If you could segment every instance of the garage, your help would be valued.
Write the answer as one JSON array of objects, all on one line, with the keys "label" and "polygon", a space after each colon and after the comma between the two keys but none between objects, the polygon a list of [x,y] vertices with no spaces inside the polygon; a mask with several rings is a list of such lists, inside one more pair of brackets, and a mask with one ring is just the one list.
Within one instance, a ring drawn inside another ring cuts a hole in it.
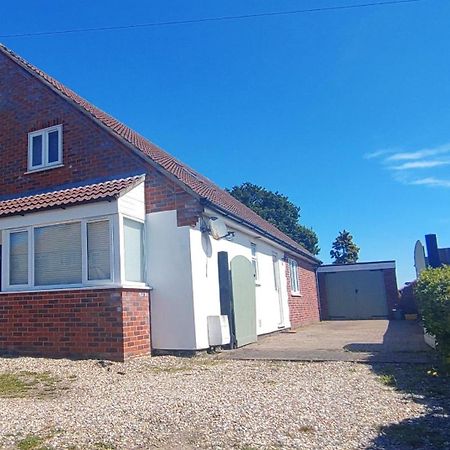
[{"label": "garage", "polygon": [[372,262],[338,265],[324,265],[319,267],[318,274],[322,320],[346,320],[379,319],[391,318],[392,314],[398,299],[398,293],[395,268],[395,261]]}]

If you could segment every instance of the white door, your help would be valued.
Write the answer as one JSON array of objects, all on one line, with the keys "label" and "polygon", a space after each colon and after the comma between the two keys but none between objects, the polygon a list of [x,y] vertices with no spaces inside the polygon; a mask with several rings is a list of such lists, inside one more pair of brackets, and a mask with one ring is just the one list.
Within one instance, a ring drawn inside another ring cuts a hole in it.
[{"label": "white door", "polygon": [[278,254],[275,252],[272,253],[274,279],[275,289],[277,291],[279,306],[279,320],[278,327],[283,329],[284,325],[284,311],[282,294],[281,287],[280,272]]}]

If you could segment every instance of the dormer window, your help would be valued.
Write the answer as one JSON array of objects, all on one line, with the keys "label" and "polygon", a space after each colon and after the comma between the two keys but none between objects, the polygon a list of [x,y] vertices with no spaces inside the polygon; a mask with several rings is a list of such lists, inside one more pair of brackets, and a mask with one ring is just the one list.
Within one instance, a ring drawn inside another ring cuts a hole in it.
[{"label": "dormer window", "polygon": [[29,133],[28,138],[28,170],[31,171],[40,170],[54,167],[62,164],[62,125],[55,126]]}]

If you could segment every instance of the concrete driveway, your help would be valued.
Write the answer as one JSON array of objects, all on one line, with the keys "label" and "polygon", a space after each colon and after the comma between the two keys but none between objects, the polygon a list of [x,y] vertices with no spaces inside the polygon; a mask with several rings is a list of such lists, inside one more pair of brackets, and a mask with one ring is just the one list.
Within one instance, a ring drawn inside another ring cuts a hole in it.
[{"label": "concrete driveway", "polygon": [[249,359],[307,361],[340,361],[406,363],[428,363],[434,358],[434,352],[424,342],[422,329],[419,323],[407,321],[367,320],[357,321],[328,321],[299,328],[294,331],[283,332],[258,338],[258,342],[238,349],[221,353],[222,357],[232,359]]}]

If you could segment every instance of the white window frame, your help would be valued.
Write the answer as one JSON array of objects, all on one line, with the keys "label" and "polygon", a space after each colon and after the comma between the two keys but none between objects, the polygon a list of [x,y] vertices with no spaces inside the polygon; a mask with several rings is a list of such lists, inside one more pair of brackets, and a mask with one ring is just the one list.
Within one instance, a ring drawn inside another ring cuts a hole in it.
[{"label": "white window frame", "polygon": [[[63,163],[63,126],[61,125],[54,126],[32,132],[28,133],[28,172],[39,171],[61,166]],[[48,160],[49,154],[49,133],[53,132],[58,130],[58,160],[50,163]],[[33,145],[33,138],[37,136],[42,136],[42,164],[34,166],[32,165]]]},{"label": "white window frame", "polygon": [[299,275],[298,264],[296,260],[291,258],[288,258],[288,262],[290,278],[290,286],[291,294],[299,296],[301,295],[301,290],[300,279]]},{"label": "white window frame", "polygon": [[[142,288],[147,287],[147,268],[146,245],[146,233],[147,235],[146,226],[146,221],[131,215],[121,213],[119,222],[120,236],[120,276],[123,287],[127,287]],[[125,246],[124,223],[124,219],[126,219],[137,222],[143,224],[143,264],[144,280],[143,282],[129,281],[126,279],[125,270]]]},{"label": "white window frame", "polygon": [[[114,283],[114,276],[115,246],[113,216],[103,216],[99,217],[86,219],[75,219],[63,221],[39,224],[35,224],[31,226],[4,230],[3,235],[3,265],[2,269],[3,273],[3,291],[38,290],[54,290],[70,288],[89,287],[99,285],[108,285]],[[41,285],[35,286],[34,247],[34,229],[48,226],[80,222],[81,230],[82,262],[82,282],[74,284]],[[101,221],[109,221],[110,245],[110,278],[103,280],[88,280],[88,259],[87,236],[87,224],[93,222],[98,222]],[[20,285],[10,284],[10,234],[24,231],[28,231],[28,283]]]},{"label": "white window frame", "polygon": [[254,273],[255,280],[255,284],[260,285],[260,284],[259,263],[258,258],[257,244],[253,242],[250,242],[251,252],[251,257],[252,265],[255,269],[255,275]]}]

